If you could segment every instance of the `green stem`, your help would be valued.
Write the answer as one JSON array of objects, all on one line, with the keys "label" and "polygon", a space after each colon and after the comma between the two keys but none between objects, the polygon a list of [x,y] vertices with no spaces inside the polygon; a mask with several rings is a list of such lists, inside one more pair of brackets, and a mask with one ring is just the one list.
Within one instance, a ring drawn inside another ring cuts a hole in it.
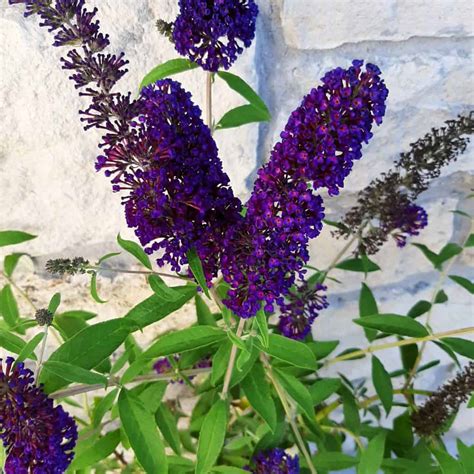
[{"label": "green stem", "polygon": [[90,265],[84,268],[97,271],[107,271],[119,273],[134,274],[153,275],[157,275],[165,277],[170,278],[188,281],[195,281],[187,277],[161,272],[150,271],[128,270],[107,267],[95,266]]},{"label": "green stem", "polygon": [[[233,369],[236,360],[237,350],[237,346],[233,344],[231,350],[228,364],[224,379],[223,388],[222,387],[221,398],[226,399],[230,385]],[[244,329],[245,323],[245,319],[241,318],[237,328],[236,335],[239,339],[241,337]]]},{"label": "green stem", "polygon": [[[64,398],[88,392],[104,389],[104,384],[77,384],[66,389],[57,391],[50,394],[49,397],[55,399]],[[125,385],[148,381],[152,382],[155,381],[168,381],[176,379],[176,374],[148,374],[146,375],[139,376],[132,380],[124,384]],[[211,369],[207,368],[198,368],[196,369],[183,370],[181,373],[188,376],[192,376],[204,373],[209,373]],[[107,387],[116,386],[121,386],[120,378],[114,376],[109,378],[107,383]]]},{"label": "green stem", "polygon": [[46,323],[45,327],[40,352],[37,360],[34,379],[35,379],[36,383],[38,384],[39,377],[45,352],[46,345],[49,327]]},{"label": "green stem", "polygon": [[273,376],[272,368],[266,356],[262,352],[261,357],[262,362],[265,367],[267,375],[275,389],[282,404],[288,421],[292,429],[298,446],[305,459],[309,469],[312,474],[317,474],[316,468],[313,464],[311,457],[293,416],[291,405],[287,398],[284,390],[279,383],[277,379]]},{"label": "green stem", "polygon": [[474,333],[474,327],[467,327],[465,328],[457,329],[438,333],[423,337],[405,339],[390,343],[368,346],[367,348],[355,351],[326,361],[326,365],[330,365],[342,361],[354,359],[374,352],[391,348],[397,347],[429,341],[436,340],[451,336],[470,333]]},{"label": "green stem", "polygon": [[211,131],[211,133],[213,132],[212,113],[212,87],[213,73],[209,72],[207,73],[206,74],[206,121],[208,126]]},{"label": "green stem", "polygon": [[364,446],[361,440],[361,438],[354,433],[348,429],[340,426],[334,426],[320,425],[320,428],[324,431],[329,433],[338,432],[344,433],[354,439],[355,442],[361,451],[365,450],[364,449]]}]

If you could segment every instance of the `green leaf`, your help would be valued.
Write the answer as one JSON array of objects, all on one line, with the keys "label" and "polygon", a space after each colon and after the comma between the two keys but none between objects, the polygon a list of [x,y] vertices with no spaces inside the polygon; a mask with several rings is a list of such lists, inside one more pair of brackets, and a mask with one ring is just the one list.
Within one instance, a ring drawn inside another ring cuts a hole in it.
[{"label": "green leaf", "polygon": [[417,243],[412,243],[412,245],[419,249],[425,256],[433,265],[435,267],[437,267],[438,258],[438,254],[437,254],[429,249],[426,245]]},{"label": "green leaf", "polygon": [[466,473],[474,472],[474,445],[470,446],[465,445],[461,439],[457,439],[457,448],[460,460],[463,466]]},{"label": "green leaf", "polygon": [[37,334],[24,346],[16,359],[15,364],[16,364],[23,361],[31,356],[38,345],[43,339],[44,335],[44,332],[40,332],[42,333]]},{"label": "green leaf", "polygon": [[343,404],[343,410],[344,420],[347,427],[352,431],[357,434],[359,433],[361,424],[360,420],[359,409],[353,394],[346,386],[342,385],[339,391],[341,395],[342,400]]},{"label": "green leaf", "polygon": [[155,413],[155,420],[164,438],[168,443],[169,445],[177,455],[181,455],[181,446],[179,434],[177,426],[177,421],[175,417],[166,404],[161,403]]},{"label": "green leaf", "polygon": [[208,298],[210,298],[209,289],[208,289],[202,264],[200,259],[194,247],[187,252],[187,257],[189,266],[195,278],[202,290]]},{"label": "green leaf", "polygon": [[37,237],[37,236],[25,232],[19,231],[0,231],[0,247],[18,244],[27,241],[31,240]]},{"label": "green leaf", "polygon": [[93,299],[98,303],[102,304],[108,302],[105,300],[103,300],[99,297],[97,289],[97,273],[92,271],[91,276],[90,293]]},{"label": "green leaf", "polygon": [[234,474],[248,474],[249,471],[245,470],[232,466],[216,466],[212,468],[211,472],[213,473]]},{"label": "green leaf", "polygon": [[[360,292],[359,303],[359,314],[360,318],[367,317],[365,316],[375,315],[379,313],[376,301],[370,288],[364,283],[362,283],[362,287]],[[370,342],[374,340],[377,334],[377,332],[371,329],[364,328],[364,330],[366,337]]]},{"label": "green leaf", "polygon": [[453,337],[449,337],[444,339],[443,337],[442,342],[448,345],[451,349],[457,353],[466,357],[473,360],[474,358],[474,342],[465,339]]},{"label": "green leaf", "polygon": [[380,399],[384,407],[387,414],[388,415],[391,410],[393,403],[393,388],[390,376],[389,375],[382,363],[376,356],[372,356],[372,378],[373,382],[376,392]]},{"label": "green leaf", "polygon": [[444,291],[444,290],[441,289],[436,295],[434,302],[436,304],[441,304],[446,302],[447,300],[448,302],[448,297]]},{"label": "green leaf", "polygon": [[117,241],[120,246],[127,252],[136,258],[143,265],[150,270],[152,270],[152,266],[150,260],[148,256],[140,245],[133,241],[122,239],[119,232],[117,236]]},{"label": "green leaf", "polygon": [[54,315],[56,312],[60,304],[61,300],[61,294],[59,293],[55,293],[51,299],[48,306],[48,311],[52,314]]},{"label": "green leaf", "polygon": [[310,349],[313,353],[318,361],[323,359],[333,352],[339,344],[339,341],[335,340],[330,340],[328,341],[313,341],[306,344]]},{"label": "green leaf", "polygon": [[68,363],[48,360],[44,365],[42,369],[56,375],[61,378],[70,382],[82,383],[91,385],[98,384],[107,385],[107,378],[102,375]]},{"label": "green leaf", "polygon": [[184,58],[178,58],[169,60],[157,66],[150,71],[143,79],[140,85],[139,90],[141,91],[142,88],[154,83],[159,80],[176,74],[194,69],[198,67],[196,63]]},{"label": "green leaf", "polygon": [[316,406],[320,404],[328,398],[340,388],[341,384],[340,379],[332,378],[325,378],[317,381],[309,387],[309,391],[311,395],[312,399],[313,405]]},{"label": "green leaf", "polygon": [[436,449],[432,449],[433,454],[435,457],[440,467],[443,474],[466,474],[461,463],[451,456],[445,451],[443,451]]},{"label": "green leaf", "polygon": [[267,121],[269,120],[267,113],[248,104],[246,104],[232,109],[223,115],[223,116],[216,125],[216,130],[219,130],[237,127],[251,123]]},{"label": "green leaf", "polygon": [[470,234],[464,245],[464,247],[473,247],[474,245],[474,234]]},{"label": "green leaf", "polygon": [[26,253],[13,253],[4,257],[4,268],[5,274],[9,277],[11,277],[19,261],[22,256],[29,255]]},{"label": "green leaf", "polygon": [[[8,351],[19,355],[26,345],[26,344],[21,338],[10,332],[0,330],[0,347],[2,347]],[[36,361],[36,357],[32,353],[32,358]]]},{"label": "green leaf", "polygon": [[474,283],[466,278],[460,276],[454,275],[449,275],[449,278],[455,282],[459,285],[466,289],[469,293],[474,294]]},{"label": "green leaf", "polygon": [[269,338],[268,323],[267,318],[263,309],[261,309],[257,312],[255,321],[259,330],[259,333],[263,347],[268,348],[269,346]]},{"label": "green leaf", "polygon": [[162,336],[147,350],[142,354],[141,358],[148,359],[153,359],[157,357],[161,357],[200,348],[205,347],[223,340],[227,337],[226,332],[219,328],[207,326],[195,326],[178,331],[169,333]]},{"label": "green leaf", "polygon": [[180,294],[180,298],[174,301],[167,301],[155,294],[141,302],[129,311],[125,316],[125,318],[135,322],[140,328],[143,328],[162,319],[173,312],[180,308],[196,294],[196,287],[192,286],[181,286],[177,287],[173,287],[173,292],[174,291]]},{"label": "green leaf", "polygon": [[99,265],[105,261],[115,256],[117,256],[121,254],[121,252],[110,252],[112,253],[108,253],[99,258],[97,265]]},{"label": "green leaf", "polygon": [[463,249],[458,245],[454,243],[448,243],[443,247],[438,255],[437,262],[437,268],[440,269],[443,263],[448,260],[461,253]]},{"label": "green leaf", "polygon": [[230,340],[222,342],[214,355],[212,359],[212,363],[211,382],[214,387],[224,375],[227,368],[228,363],[232,346],[232,344]]},{"label": "green leaf", "polygon": [[314,419],[314,406],[311,395],[305,385],[300,382],[297,378],[282,371],[274,368],[275,372],[279,381],[287,393],[310,419]]},{"label": "green leaf", "polygon": [[0,312],[8,326],[12,327],[16,325],[19,319],[19,313],[17,303],[10,286],[7,283],[0,292]]},{"label": "green leaf", "polygon": [[[88,327],[79,332],[61,345],[50,357],[48,362],[61,362],[69,364],[89,370],[97,366],[109,356],[122,344],[129,333],[136,329],[136,325],[132,322],[122,318],[102,322]],[[45,383],[45,392],[50,393],[66,385],[67,381],[63,377],[55,376],[44,377],[44,372],[40,378],[40,382]]]},{"label": "green leaf", "polygon": [[365,255],[365,259],[359,258],[355,258],[347,259],[340,263],[334,267],[343,270],[358,272],[368,273],[380,270],[380,267],[374,262],[370,260]]},{"label": "green leaf", "polygon": [[408,311],[407,316],[412,318],[416,318],[428,312],[431,308],[431,303],[425,300],[420,300]]},{"label": "green leaf", "polygon": [[182,295],[180,292],[175,290],[171,287],[169,287],[159,275],[149,275],[148,280],[149,284],[154,293],[165,301],[169,301],[171,302],[176,301],[180,299]]},{"label": "green leaf", "polygon": [[197,450],[196,470],[195,471],[196,474],[202,474],[206,473],[215,465],[223,446],[225,438],[227,426],[228,406],[226,401],[220,399],[214,403],[209,412],[205,417],[201,428]]},{"label": "green leaf", "polygon": [[84,319],[73,315],[68,315],[67,313],[63,313],[55,316],[54,322],[54,326],[59,330],[64,340],[69,339],[77,333],[87,327],[88,325]]},{"label": "green leaf", "polygon": [[263,419],[267,424],[271,431],[274,432],[276,428],[277,418],[275,405],[271,393],[270,386],[266,378],[265,371],[261,363],[257,361],[241,383],[244,392],[249,402],[254,409]]},{"label": "green leaf", "polygon": [[161,404],[167,388],[169,381],[154,381],[146,386],[140,393],[139,397],[143,404],[148,409],[150,413],[155,414]]},{"label": "green leaf", "polygon": [[461,366],[457,357],[453,350],[441,340],[437,341],[431,341],[436,345],[442,350],[452,359],[459,369],[461,369]]},{"label": "green leaf", "polygon": [[217,326],[215,318],[207,305],[201,296],[197,294],[195,298],[196,309],[198,325],[202,325]]},{"label": "green leaf", "polygon": [[366,449],[362,452],[357,472],[359,474],[377,474],[382,463],[384,455],[384,451],[386,434],[387,433],[381,432],[371,439]]},{"label": "green leaf", "polygon": [[118,408],[123,427],[132,448],[136,455],[137,459],[148,474],[165,474],[169,471],[163,443],[161,438],[158,433],[155,423],[149,412],[140,400],[129,391],[123,388],[120,393],[118,401]]},{"label": "green leaf", "polygon": [[417,359],[419,353],[418,348],[416,344],[411,344],[404,346],[400,346],[400,350],[403,367],[407,372],[412,369]]},{"label": "green leaf", "polygon": [[89,448],[82,451],[76,456],[74,457],[73,461],[69,467],[67,472],[73,472],[79,470],[85,469],[97,463],[106,458],[113,453],[120,441],[120,430],[116,430],[108,433],[94,442]]},{"label": "green leaf", "polygon": [[217,74],[218,77],[222,79],[228,84],[230,88],[237,92],[249,102],[249,104],[267,114],[267,119],[265,120],[270,120],[271,116],[269,111],[265,103],[259,96],[243,79],[238,76],[228,72],[219,71]]},{"label": "green leaf", "polygon": [[328,452],[320,451],[312,458],[314,465],[318,470],[327,471],[337,471],[350,468],[358,464],[358,459],[350,456],[346,454],[339,452]]},{"label": "green leaf", "polygon": [[91,419],[92,421],[92,425],[95,429],[99,426],[102,420],[105,415],[112,407],[118,393],[118,389],[115,389],[110,392],[97,403],[93,410]]},{"label": "green leaf", "polygon": [[423,337],[428,335],[428,332],[426,328],[415,320],[404,316],[393,314],[379,314],[381,315],[366,316],[366,317],[354,320],[355,323],[361,326],[378,330],[387,334],[392,334],[413,337]]},{"label": "green leaf", "polygon": [[275,358],[294,366],[316,371],[316,360],[312,351],[304,343],[275,334],[269,334],[269,344],[268,348],[262,347],[257,340],[255,345],[260,346],[259,349],[265,352],[269,355]]},{"label": "green leaf", "polygon": [[230,341],[240,349],[245,352],[250,353],[250,351],[247,347],[244,341],[235,334],[232,330],[227,330],[226,333]]}]

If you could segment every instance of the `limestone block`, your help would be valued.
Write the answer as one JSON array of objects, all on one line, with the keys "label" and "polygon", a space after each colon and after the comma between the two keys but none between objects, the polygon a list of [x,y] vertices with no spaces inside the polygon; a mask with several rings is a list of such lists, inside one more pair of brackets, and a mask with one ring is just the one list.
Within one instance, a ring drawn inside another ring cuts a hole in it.
[{"label": "limestone block", "polygon": [[422,0],[361,0],[350,2],[346,0],[284,0],[281,14],[281,18],[285,41],[290,47],[304,50],[313,49],[331,49],[347,43],[355,43],[365,41],[402,41],[414,37],[465,37],[473,34],[473,4],[467,0],[456,0],[452,1],[440,0],[429,2]]}]

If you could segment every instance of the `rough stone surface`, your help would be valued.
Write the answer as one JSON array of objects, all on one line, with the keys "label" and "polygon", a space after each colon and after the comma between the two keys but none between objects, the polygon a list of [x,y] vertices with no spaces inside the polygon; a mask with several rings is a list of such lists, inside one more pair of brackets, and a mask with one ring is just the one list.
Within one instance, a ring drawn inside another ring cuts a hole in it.
[{"label": "rough stone surface", "polygon": [[367,0],[349,3],[345,0],[284,0],[281,16],[285,40],[290,47],[300,49],[331,49],[346,43],[355,43],[365,41],[401,41],[416,37],[459,37],[472,36],[472,20],[474,8],[470,0],[436,0],[429,2],[425,0]]},{"label": "rough stone surface", "polygon": [[[249,195],[256,169],[265,161],[289,114],[329,68],[348,65],[353,58],[365,59],[380,65],[390,92],[387,115],[339,197],[325,200],[329,218],[336,218],[352,205],[357,191],[392,165],[400,152],[408,149],[409,144],[443,122],[474,109],[472,3],[466,0],[376,0],[353,2],[343,0],[258,0],[261,12],[255,44],[239,60],[231,71],[244,77],[262,95],[274,116],[270,124],[252,125],[215,134],[221,156],[237,193],[243,198]],[[0,256],[13,251],[26,251],[35,256],[33,263],[23,260],[15,277],[38,305],[46,305],[53,292],[62,291],[62,308],[96,310],[102,318],[119,317],[151,293],[142,277],[102,275],[99,282],[101,295],[110,302],[98,306],[88,296],[87,279],[78,276],[65,281],[50,278],[42,271],[47,257],[82,255],[92,260],[117,248],[114,238],[119,231],[129,238],[119,200],[111,191],[107,180],[93,171],[98,133],[83,132],[76,112],[84,106],[58,62],[62,51],[51,47],[51,36],[31,18],[24,20],[19,7],[10,7],[3,1],[0,7],[0,103],[3,109],[0,118],[0,229],[23,229],[40,237],[21,246],[0,250]],[[120,89],[135,91],[143,76],[158,63],[177,56],[172,46],[155,31],[154,22],[159,16],[169,21],[176,12],[176,0],[95,0],[88,3],[98,6],[103,29],[110,34],[114,51],[126,51],[130,71],[120,83]],[[468,220],[450,212],[453,208],[473,213],[473,201],[465,199],[474,186],[472,175],[474,148],[472,144],[464,155],[446,170],[419,199],[430,215],[430,226],[416,240],[438,251],[447,241],[461,242],[470,230]],[[373,258],[384,270],[368,276],[367,284],[373,289],[382,311],[403,314],[420,299],[430,299],[438,277],[422,254],[412,246],[400,251],[390,242]],[[344,284],[330,283],[330,308],[319,316],[313,331],[317,339],[341,339],[340,349],[366,346],[362,330],[349,322],[358,316],[358,297],[362,276],[336,270],[333,275]],[[436,306],[431,318],[434,331],[472,326],[473,303],[467,292],[448,281],[445,287],[450,302]],[[326,267],[345,243],[332,238],[328,228],[311,245],[314,265]],[[434,345],[429,345],[425,360],[440,359],[440,365],[419,382],[432,390],[453,370],[452,361]],[[192,305],[188,305],[175,315],[144,333],[142,343],[171,328],[189,324],[195,318]],[[214,89],[214,112],[217,119],[227,110],[243,102],[221,82]],[[192,93],[197,103],[204,105],[204,74],[198,70],[177,76]],[[451,272],[473,278],[471,253],[457,260]],[[469,417],[459,416],[454,426],[453,436],[459,435],[467,440]],[[370,375],[369,358],[351,363],[357,378]],[[389,369],[396,368],[398,354],[395,349],[380,356]],[[131,267],[134,262],[119,256],[116,266]],[[32,309],[24,302],[20,303],[23,314],[30,315]]]}]

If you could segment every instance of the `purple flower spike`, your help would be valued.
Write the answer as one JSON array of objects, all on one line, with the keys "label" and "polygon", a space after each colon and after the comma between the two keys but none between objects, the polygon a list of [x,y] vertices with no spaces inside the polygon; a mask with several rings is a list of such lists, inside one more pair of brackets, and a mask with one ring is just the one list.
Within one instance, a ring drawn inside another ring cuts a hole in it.
[{"label": "purple flower spike", "polygon": [[299,459],[297,455],[293,457],[289,455],[283,450],[279,448],[277,448],[267,451],[263,451],[259,453],[254,457],[252,466],[245,469],[255,474],[299,474],[300,470]]},{"label": "purple flower spike", "polygon": [[322,78],[323,85],[312,90],[303,100],[301,105],[291,114],[280,141],[275,145],[269,162],[259,170],[252,195],[247,205],[247,213],[244,221],[230,229],[226,236],[225,251],[221,261],[224,279],[232,286],[224,303],[239,316],[245,318],[254,316],[262,304],[267,312],[272,312],[274,303],[283,304],[282,296],[288,293],[297,275],[302,279],[304,274],[303,266],[309,260],[308,241],[318,235],[321,230],[324,211],[322,198],[313,192],[326,187],[331,195],[337,194],[351,170],[353,161],[361,158],[362,144],[372,137],[372,123],[380,124],[385,111],[385,101],[389,92],[379,76],[380,71],[375,65],[367,64],[365,72],[362,68],[363,62],[355,60],[350,68],[346,70],[339,68],[329,72]]},{"label": "purple flower spike", "polygon": [[254,0],[179,0],[180,12],[173,25],[172,38],[176,49],[179,53],[200,65],[203,69],[215,72],[220,68],[228,69],[243,51],[243,47],[249,47],[255,35],[255,27],[258,8]]},{"label": "purple flower spike", "polygon": [[421,230],[428,225],[428,216],[426,212],[422,207],[413,204],[407,206],[400,215],[396,216],[389,227],[396,229],[393,235],[397,243],[398,247],[403,248],[406,244],[408,236],[414,236],[419,235],[420,231]]},{"label": "purple flower spike", "polygon": [[72,417],[64,411],[61,405],[53,407],[53,400],[47,397],[40,387],[36,386],[32,372],[24,367],[23,363],[19,363],[13,368],[14,358],[8,357],[4,367],[0,358],[0,436],[6,449],[7,456],[5,466],[6,474],[50,473],[55,474],[60,474],[64,472],[72,461],[74,455],[73,451],[77,438],[77,427]]},{"label": "purple flower spike", "polygon": [[325,294],[327,288],[323,285],[318,283],[311,286],[304,280],[299,287],[292,289],[286,297],[287,302],[280,306],[281,313],[279,321],[279,330],[286,337],[298,340],[303,340],[311,330],[311,326],[320,311],[328,307],[327,298]]}]

